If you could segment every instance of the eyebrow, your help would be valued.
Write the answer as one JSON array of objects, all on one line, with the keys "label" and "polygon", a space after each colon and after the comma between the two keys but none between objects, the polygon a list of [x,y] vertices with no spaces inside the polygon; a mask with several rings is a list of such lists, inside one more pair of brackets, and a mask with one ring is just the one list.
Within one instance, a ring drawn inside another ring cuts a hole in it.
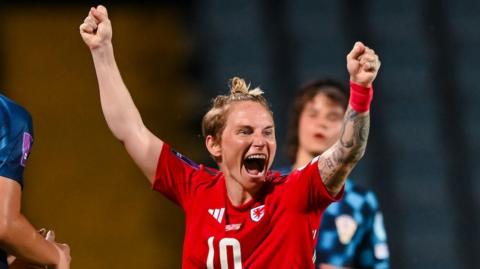
[{"label": "eyebrow", "polygon": [[[240,125],[236,128],[255,128],[254,126],[250,125]],[[274,128],[274,125],[270,125],[265,127],[262,129],[273,128]]]}]

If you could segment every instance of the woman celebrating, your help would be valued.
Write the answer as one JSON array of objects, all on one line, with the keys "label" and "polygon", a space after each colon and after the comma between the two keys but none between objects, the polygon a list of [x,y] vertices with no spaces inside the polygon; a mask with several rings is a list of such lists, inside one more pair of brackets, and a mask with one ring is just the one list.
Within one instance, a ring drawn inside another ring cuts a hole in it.
[{"label": "woman celebrating", "polygon": [[259,88],[251,90],[241,78],[232,78],[229,95],[220,95],[214,99],[212,107],[203,118],[202,129],[207,149],[218,165],[219,171],[196,164],[172,149],[145,127],[138,111],[122,79],[114,58],[112,42],[112,28],[105,7],[99,6],[91,9],[80,29],[81,36],[91,51],[99,84],[102,109],[108,125],[115,137],[123,143],[127,151],[149,180],[155,189],[183,208],[186,215],[186,226],[183,256],[183,268],[225,269],[230,268],[313,268],[314,247],[317,237],[316,233],[323,210],[332,202],[341,197],[345,178],[362,155],[365,149],[369,125],[369,107],[373,91],[371,86],[380,65],[375,52],[358,41],[347,57],[347,66],[352,84],[352,97],[343,125],[342,135],[338,142],[303,168],[299,169],[284,177],[269,170],[276,152],[275,130],[272,113]]}]

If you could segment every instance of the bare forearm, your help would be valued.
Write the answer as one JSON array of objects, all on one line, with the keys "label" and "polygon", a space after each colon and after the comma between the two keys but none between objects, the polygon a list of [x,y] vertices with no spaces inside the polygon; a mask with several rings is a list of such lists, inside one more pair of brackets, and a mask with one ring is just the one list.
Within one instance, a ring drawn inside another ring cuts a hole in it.
[{"label": "bare forearm", "polygon": [[106,46],[91,50],[94,63],[98,81],[102,108],[105,118],[109,127],[113,133],[119,140],[124,141],[129,136],[129,132],[144,128],[142,120],[129,92],[122,79],[117,65],[115,61],[112,44],[110,43]]},{"label": "bare forearm", "polygon": [[367,143],[370,122],[369,111],[373,95],[372,83],[376,77],[381,64],[378,57],[372,49],[366,46],[361,42],[356,42],[353,48],[347,56],[347,68],[350,75],[350,96],[348,108],[345,115],[340,138],[332,147],[320,156],[318,164],[321,177],[330,194],[334,195],[338,194],[348,175],[356,164],[364,154]]},{"label": "bare forearm", "polygon": [[320,156],[319,163],[319,169],[322,179],[330,193],[335,195],[339,192],[347,177],[355,165],[362,157],[366,148],[370,122],[369,112],[359,113],[355,112],[350,106],[345,115],[340,139],[328,150]]},{"label": "bare forearm", "polygon": [[121,77],[117,64],[116,64],[111,40],[112,36],[112,28],[111,23],[108,17],[107,9],[100,5],[95,8],[91,8],[88,15],[80,26],[80,33],[84,41],[91,51],[97,76],[99,86],[102,109],[106,120],[109,127],[117,139],[121,140],[129,154],[151,182],[153,182],[156,169],[157,160],[163,146],[163,142],[149,131],[144,125],[139,112],[134,103],[130,94]]},{"label": "bare forearm", "polygon": [[130,94],[122,79],[117,65],[115,61],[112,45],[109,42],[108,45],[100,47],[91,51],[95,66],[99,86],[101,103],[103,112],[108,125],[115,137],[123,143],[127,151],[149,180],[152,181],[156,170],[157,160],[161,150],[163,142],[149,131],[143,123],[140,113],[136,107]]},{"label": "bare forearm", "polygon": [[34,228],[23,215],[19,214],[18,216],[7,221],[5,226],[4,233],[0,241],[1,248],[7,251],[7,253],[11,254],[22,260],[35,264],[53,266],[58,264],[60,258],[58,252],[52,243],[44,239]]},{"label": "bare forearm", "polygon": [[355,111],[350,107],[347,110],[344,120],[340,141],[340,145],[345,149],[345,156],[344,163],[351,164],[355,164],[362,158],[366,148],[368,138],[370,123],[370,119],[369,112],[359,113]]}]

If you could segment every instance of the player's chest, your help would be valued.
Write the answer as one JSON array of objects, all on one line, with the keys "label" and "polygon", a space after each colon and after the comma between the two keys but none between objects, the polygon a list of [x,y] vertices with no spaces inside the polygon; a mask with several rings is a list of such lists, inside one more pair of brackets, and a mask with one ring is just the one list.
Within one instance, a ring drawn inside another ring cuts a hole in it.
[{"label": "player's chest", "polygon": [[235,237],[240,239],[255,234],[259,235],[263,233],[267,233],[271,222],[276,217],[274,213],[278,207],[275,203],[271,203],[264,201],[252,202],[244,207],[238,208],[231,205],[223,195],[212,196],[207,199],[201,197],[193,203],[187,215],[186,223],[187,229],[195,227],[195,230],[198,236],[209,238],[210,236],[225,237]]},{"label": "player's chest", "polygon": [[277,218],[276,212],[279,208],[274,203],[262,202],[256,202],[244,208],[232,208],[230,204],[225,201],[224,197],[209,197],[208,201],[204,199],[196,202],[187,213],[186,224],[185,245],[189,250],[187,254],[189,258],[207,266],[206,268],[243,268],[242,264],[251,257],[255,256],[257,251],[261,250],[268,240],[269,235],[275,227],[273,224]]}]

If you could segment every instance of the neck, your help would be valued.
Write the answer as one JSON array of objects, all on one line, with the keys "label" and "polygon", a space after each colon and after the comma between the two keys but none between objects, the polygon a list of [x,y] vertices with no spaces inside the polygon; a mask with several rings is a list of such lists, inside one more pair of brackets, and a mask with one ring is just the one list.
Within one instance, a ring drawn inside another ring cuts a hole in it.
[{"label": "neck", "polygon": [[240,206],[250,201],[255,195],[259,191],[263,184],[259,184],[256,186],[250,189],[245,188],[238,180],[234,178],[230,175],[225,174],[225,180],[227,195],[231,202],[235,206]]},{"label": "neck", "polygon": [[295,169],[302,167],[308,163],[315,157],[317,156],[316,154],[309,152],[303,149],[299,148],[297,152],[296,158],[296,162],[293,165],[292,170]]}]

